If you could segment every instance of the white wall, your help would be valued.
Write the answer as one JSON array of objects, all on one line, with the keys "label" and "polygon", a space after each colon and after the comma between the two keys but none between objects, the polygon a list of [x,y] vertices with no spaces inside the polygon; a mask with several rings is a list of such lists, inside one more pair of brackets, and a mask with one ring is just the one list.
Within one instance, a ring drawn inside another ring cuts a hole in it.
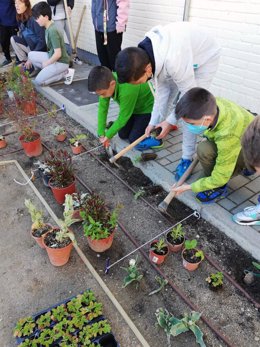
[{"label": "white wall", "polygon": [[[217,39],[222,47],[222,56],[218,73],[213,81],[212,90],[216,95],[222,96],[230,99],[251,110],[260,114],[260,0],[191,0],[189,20],[195,22],[208,29]],[[145,32],[155,25],[160,24],[165,24],[170,22],[182,20],[185,0],[130,0],[130,11],[127,31],[124,35],[123,43],[123,47],[136,45],[139,41],[143,39]],[[75,34],[78,25],[80,14],[84,5],[87,6],[79,36],[78,47],[92,53],[96,53],[94,31],[91,19],[91,0],[75,0],[75,7],[73,11],[73,29]]]}]

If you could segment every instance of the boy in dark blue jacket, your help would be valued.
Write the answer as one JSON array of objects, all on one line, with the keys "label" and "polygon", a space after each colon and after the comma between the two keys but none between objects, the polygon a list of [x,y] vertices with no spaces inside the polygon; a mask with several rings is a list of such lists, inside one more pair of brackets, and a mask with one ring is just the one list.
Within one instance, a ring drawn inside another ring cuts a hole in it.
[{"label": "boy in dark blue jacket", "polygon": [[12,63],[10,52],[10,40],[12,36],[16,34],[18,30],[17,25],[16,16],[16,12],[14,4],[14,0],[0,0],[0,41],[5,58],[4,62],[0,65],[0,67],[2,67]]}]

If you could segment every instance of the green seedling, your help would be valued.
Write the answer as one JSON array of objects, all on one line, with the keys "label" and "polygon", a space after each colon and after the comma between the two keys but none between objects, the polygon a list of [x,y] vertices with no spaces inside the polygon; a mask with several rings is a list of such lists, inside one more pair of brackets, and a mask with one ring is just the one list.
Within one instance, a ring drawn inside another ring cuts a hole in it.
[{"label": "green seedling", "polygon": [[178,224],[174,229],[173,227],[169,234],[173,240],[180,240],[184,238],[185,234],[184,230],[183,232],[182,224]]},{"label": "green seedling", "polygon": [[186,240],[184,244],[185,251],[186,250],[193,251],[194,249],[195,254],[192,256],[195,257],[200,258],[202,262],[203,259],[204,261],[205,255],[204,257],[204,252],[201,250],[195,250],[197,245],[197,240],[193,239],[194,240]]},{"label": "green seedling", "polygon": [[168,284],[168,280],[162,278],[158,276],[156,276],[155,279],[156,281],[159,285],[159,287],[148,294],[150,296],[159,292]]},{"label": "green seedling", "polygon": [[47,347],[52,346],[52,345],[56,339],[60,337],[56,335],[54,330],[50,329],[44,329],[40,334],[38,338],[37,337],[37,342],[42,346]]},{"label": "green seedling", "polygon": [[166,309],[160,308],[155,313],[157,320],[159,326],[163,328],[166,334],[167,338],[168,346],[171,347],[170,336],[177,336],[182,333],[191,330],[194,334],[196,338],[196,342],[202,347],[206,347],[206,346],[203,340],[203,334],[199,327],[195,324],[200,318],[201,314],[197,312],[193,311],[189,314],[185,314],[183,318],[179,319],[173,315],[169,313]]},{"label": "green seedling", "polygon": [[256,269],[260,271],[260,263],[254,262],[252,262],[252,264]]},{"label": "green seedling", "polygon": [[24,341],[20,344],[19,343],[19,347],[37,347],[39,346],[37,340],[33,340],[27,339]]},{"label": "green seedling", "polygon": [[136,200],[142,196],[145,195],[145,191],[144,188],[140,188],[134,195],[134,199]]},{"label": "green seedling", "polygon": [[65,128],[61,126],[57,126],[52,129],[52,133],[54,136],[61,135],[65,134],[66,132]]},{"label": "green seedling", "polygon": [[19,337],[28,336],[32,334],[34,330],[36,324],[32,317],[27,317],[20,319],[17,323],[14,330],[14,335],[15,337]]},{"label": "green seedling", "polygon": [[52,320],[51,316],[51,312],[48,312],[42,315],[37,319],[36,324],[37,324],[39,329],[46,329],[44,328],[49,327]]},{"label": "green seedling", "polygon": [[142,273],[141,275],[140,273],[137,266],[137,259],[132,259],[129,261],[129,265],[128,268],[122,267],[121,268],[127,272],[127,276],[124,277],[123,282],[123,288],[124,288],[133,282],[136,282],[136,288],[138,288],[138,286],[143,277]]},{"label": "green seedling", "polygon": [[224,277],[222,272],[218,272],[214,273],[211,273],[206,279],[207,282],[211,285],[216,288],[217,287],[219,287],[223,285],[223,279]]},{"label": "green seedling", "polygon": [[165,248],[168,247],[163,238],[160,239],[152,244],[151,250],[155,252],[157,254],[161,254],[161,255],[165,254]]},{"label": "green seedling", "polygon": [[52,320],[56,321],[57,322],[63,321],[61,320],[69,315],[68,314],[68,313],[64,304],[58,306],[57,307],[52,309],[51,312],[51,316]]},{"label": "green seedling", "polygon": [[78,147],[80,145],[80,141],[87,138],[87,135],[85,134],[79,134],[74,137],[69,139],[70,144],[74,146],[74,147]]}]

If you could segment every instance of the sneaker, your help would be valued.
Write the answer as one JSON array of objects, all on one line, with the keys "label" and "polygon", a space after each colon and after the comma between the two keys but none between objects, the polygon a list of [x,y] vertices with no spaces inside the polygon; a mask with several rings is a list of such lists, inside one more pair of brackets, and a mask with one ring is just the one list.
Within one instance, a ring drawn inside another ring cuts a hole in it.
[{"label": "sneaker", "polygon": [[247,177],[250,176],[254,175],[256,172],[257,171],[250,170],[246,168],[245,167],[242,171],[242,175]]},{"label": "sneaker", "polygon": [[[179,181],[180,177],[183,175],[190,165],[192,161],[193,160],[185,159],[182,158],[175,171],[175,180],[178,181]],[[187,178],[188,179],[190,176]]]},{"label": "sneaker", "polygon": [[228,192],[227,189],[227,185],[224,185],[224,186],[210,190],[208,190],[201,192],[196,195],[196,198],[200,203],[207,204],[213,203],[222,198],[224,198],[226,197]]},{"label": "sneaker", "polygon": [[142,151],[150,149],[159,149],[163,147],[163,143],[162,140],[159,140],[153,137],[149,137],[139,143],[135,148],[137,150]]},{"label": "sneaker", "polygon": [[243,210],[243,211],[238,213],[234,215],[233,216],[232,218],[235,223],[242,225],[260,225],[260,205],[255,205],[257,206],[248,207]]},{"label": "sneaker", "polygon": [[73,63],[77,64],[78,65],[82,65],[82,62],[77,56],[73,58]]},{"label": "sneaker", "polygon": [[66,85],[70,85],[72,83],[75,71],[75,69],[73,69],[69,68],[68,71],[68,73],[64,76],[65,80],[64,82]]},{"label": "sneaker", "polygon": [[12,64],[12,60],[4,60],[4,61],[0,66],[0,67],[4,67],[9,65]]}]

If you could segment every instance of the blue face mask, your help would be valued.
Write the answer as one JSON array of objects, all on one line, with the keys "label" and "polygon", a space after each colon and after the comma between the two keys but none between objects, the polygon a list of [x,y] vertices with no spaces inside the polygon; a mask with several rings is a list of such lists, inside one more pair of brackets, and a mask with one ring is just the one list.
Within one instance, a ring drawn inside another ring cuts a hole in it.
[{"label": "blue face mask", "polygon": [[203,120],[201,125],[195,125],[185,122],[189,131],[194,134],[201,134],[206,130],[207,130],[208,127],[203,125],[204,121],[205,120]]}]

